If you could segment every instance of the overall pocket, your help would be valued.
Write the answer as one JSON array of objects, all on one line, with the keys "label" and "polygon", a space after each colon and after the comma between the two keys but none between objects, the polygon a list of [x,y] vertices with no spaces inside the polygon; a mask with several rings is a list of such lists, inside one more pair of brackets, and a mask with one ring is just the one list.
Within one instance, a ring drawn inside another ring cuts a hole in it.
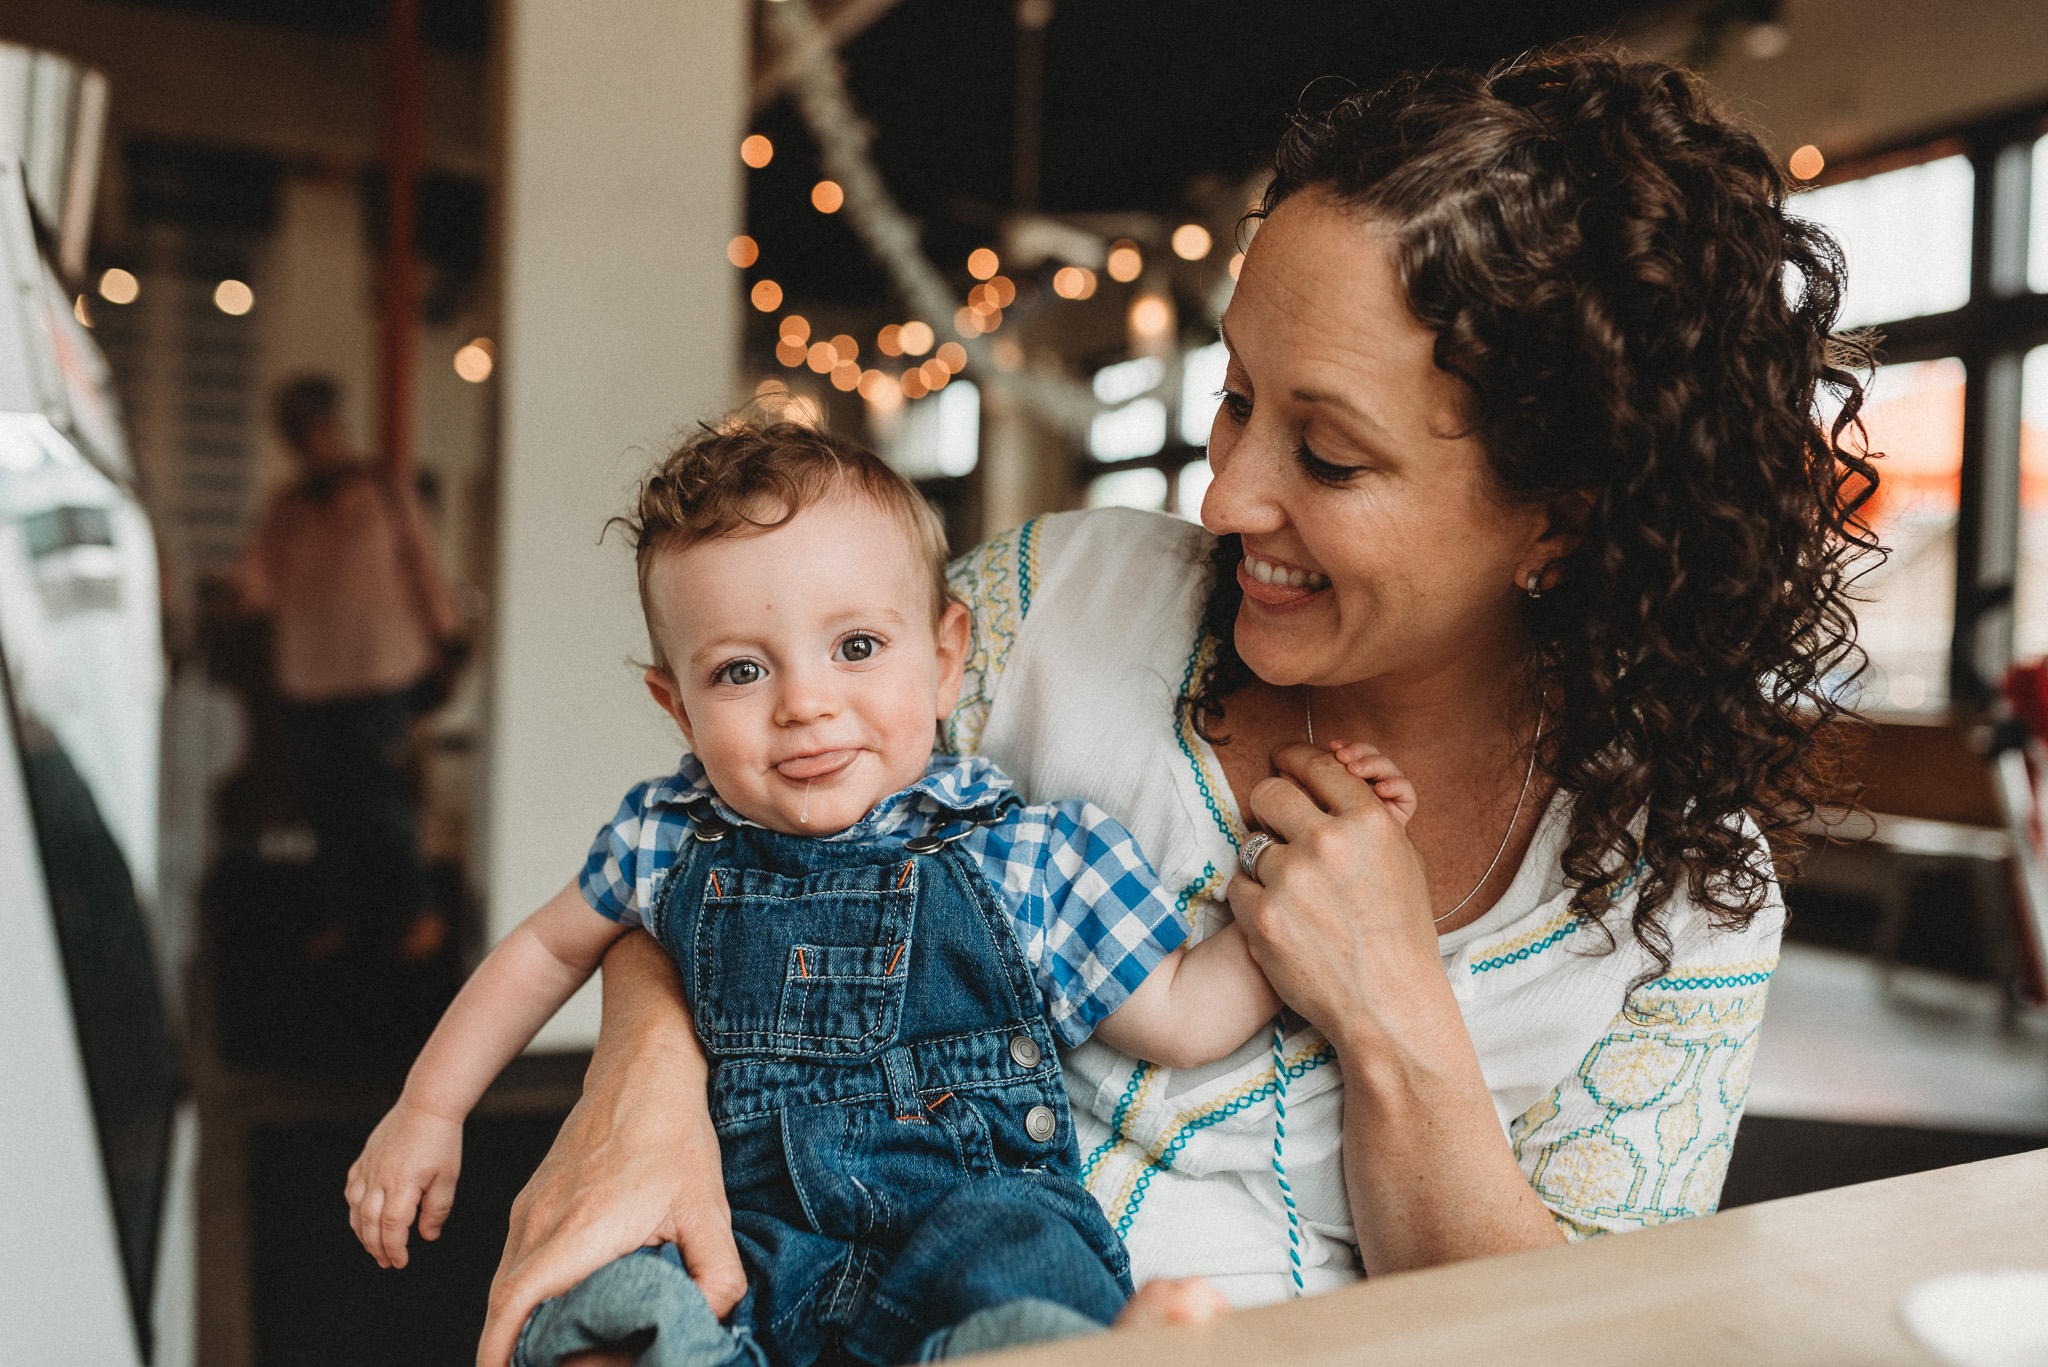
[{"label": "overall pocket", "polygon": [[707,871],[693,957],[692,1003],[706,1047],[725,1056],[851,1058],[876,1054],[896,1040],[909,965],[917,879],[913,860],[884,865],[837,869],[795,878],[763,870],[722,868]]}]

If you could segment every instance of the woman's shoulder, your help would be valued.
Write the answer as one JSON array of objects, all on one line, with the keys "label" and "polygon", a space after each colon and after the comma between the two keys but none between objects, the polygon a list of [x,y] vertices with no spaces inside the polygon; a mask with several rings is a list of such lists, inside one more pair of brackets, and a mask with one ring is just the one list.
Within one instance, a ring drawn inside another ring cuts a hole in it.
[{"label": "woman's shoulder", "polygon": [[949,565],[949,588],[970,609],[973,631],[961,703],[947,726],[948,747],[961,754],[975,749],[1003,679],[1021,655],[1048,655],[1052,660],[1112,656],[1126,664],[1140,663],[1163,638],[1177,654],[1190,649],[1206,579],[1206,558],[1214,540],[1198,526],[1164,514],[1117,508],[1047,514],[988,539]]}]

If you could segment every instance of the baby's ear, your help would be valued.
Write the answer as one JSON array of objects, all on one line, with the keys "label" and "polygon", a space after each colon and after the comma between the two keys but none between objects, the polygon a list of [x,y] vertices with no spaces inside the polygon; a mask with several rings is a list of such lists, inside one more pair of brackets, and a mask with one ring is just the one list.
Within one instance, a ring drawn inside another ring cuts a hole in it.
[{"label": "baby's ear", "polygon": [[956,601],[950,601],[944,609],[937,629],[937,718],[942,721],[949,717],[957,705],[963,685],[965,660],[971,643],[971,618],[966,606]]},{"label": "baby's ear", "polygon": [[671,671],[658,667],[649,667],[642,676],[646,687],[657,703],[675,719],[688,743],[694,744],[693,729],[682,699],[680,688]]}]

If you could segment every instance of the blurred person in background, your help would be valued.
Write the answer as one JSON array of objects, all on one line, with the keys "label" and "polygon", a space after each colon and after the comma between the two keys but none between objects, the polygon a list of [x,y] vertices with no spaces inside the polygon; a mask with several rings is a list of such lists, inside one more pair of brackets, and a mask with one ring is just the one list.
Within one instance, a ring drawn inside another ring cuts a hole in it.
[{"label": "blurred person in background", "polygon": [[462,636],[458,609],[442,574],[417,486],[387,466],[359,459],[348,448],[340,417],[340,389],[331,377],[309,373],[281,384],[273,399],[273,421],[300,474],[271,497],[233,574],[242,608],[272,618],[272,671],[290,736],[290,760],[301,809],[314,833],[322,916],[304,946],[308,960],[325,961],[345,951],[419,964],[437,954],[449,935],[445,917],[427,907],[407,746],[414,719],[444,700]]}]

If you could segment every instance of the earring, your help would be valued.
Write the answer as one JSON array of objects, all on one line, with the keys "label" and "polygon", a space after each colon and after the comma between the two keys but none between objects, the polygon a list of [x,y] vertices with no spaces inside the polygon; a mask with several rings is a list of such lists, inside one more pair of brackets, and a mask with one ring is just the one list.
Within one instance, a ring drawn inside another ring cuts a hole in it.
[{"label": "earring", "polygon": [[1542,595],[1541,582],[1541,571],[1533,571],[1528,576],[1526,581],[1525,590],[1530,599],[1540,599]]}]

